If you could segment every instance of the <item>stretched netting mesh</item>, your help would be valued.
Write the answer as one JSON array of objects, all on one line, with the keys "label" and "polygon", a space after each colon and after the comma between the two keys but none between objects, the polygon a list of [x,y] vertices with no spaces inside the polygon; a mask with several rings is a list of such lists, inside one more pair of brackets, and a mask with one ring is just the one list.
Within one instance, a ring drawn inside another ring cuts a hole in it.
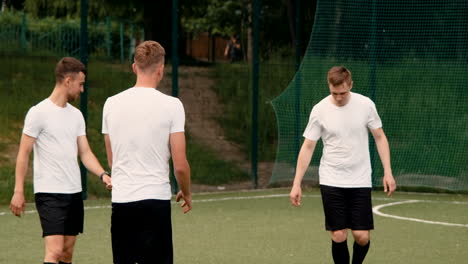
[{"label": "stretched netting mesh", "polygon": [[[468,2],[460,0],[401,0],[395,1],[375,0],[318,1],[315,22],[307,50],[299,70],[285,91],[272,102],[277,116],[279,137],[275,168],[270,183],[287,182],[293,179],[298,151],[303,141],[302,134],[307,124],[309,114],[313,106],[329,94],[326,78],[327,71],[334,65],[343,65],[352,71],[354,83],[353,91],[368,96],[375,102],[383,123],[383,127],[390,143],[393,174],[399,186],[422,187],[460,191],[468,191],[468,82]],[[383,170],[375,146],[371,141],[370,148],[373,170],[373,186],[382,186]],[[304,180],[318,183],[318,171],[322,148],[319,142]]]}]

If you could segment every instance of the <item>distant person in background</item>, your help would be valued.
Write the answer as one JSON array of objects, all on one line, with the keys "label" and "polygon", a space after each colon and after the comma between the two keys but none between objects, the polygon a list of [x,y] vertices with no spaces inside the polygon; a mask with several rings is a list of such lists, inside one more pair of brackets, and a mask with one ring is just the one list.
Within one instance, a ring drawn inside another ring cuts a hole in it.
[{"label": "distant person in background", "polygon": [[170,169],[169,160],[172,156],[174,171],[180,190],[176,197],[176,201],[183,199],[182,207],[184,214],[192,209],[190,185],[190,168],[186,156],[186,143],[184,130],[185,122],[185,113],[181,101],[177,98],[166,95],[156,89],[163,77],[165,49],[156,41],[145,41],[136,47],[133,66],[133,70],[137,77],[135,86],[108,98],[104,106],[102,132],[104,136],[109,165],[112,169],[113,178],[111,227],[113,258],[116,264],[152,263],[165,264],[173,264],[173,254],[171,212],[171,189],[169,177]]},{"label": "distant person in background", "polygon": [[304,134],[305,138],[298,157],[294,181],[290,194],[290,200],[293,206],[300,206],[302,197],[301,183],[312,157],[317,142],[321,137],[324,147],[319,169],[319,179],[322,198],[326,230],[330,231],[332,242],[332,254],[335,264],[349,264],[350,258],[347,243],[348,229],[350,229],[354,239],[352,263],[357,264],[363,262],[370,245],[370,231],[374,228],[372,211],[371,196],[372,185],[371,176],[371,166],[368,142],[368,131],[373,135],[384,170],[383,183],[384,190],[389,197],[396,190],[396,185],[391,168],[389,144],[382,128],[382,123],[374,104],[369,98],[351,91],[353,84],[350,71],[343,66],[335,66],[330,69],[327,77],[330,95],[325,98],[313,107]]},{"label": "distant person in background", "polygon": [[[84,66],[80,61],[66,56],[57,63],[55,71],[56,83],[51,96],[30,108],[26,116],[16,162],[16,177],[14,193],[9,207],[14,215],[19,216],[25,211],[24,182],[28,167],[30,153],[34,148],[34,165],[33,176],[36,207],[40,218],[45,244],[45,252],[44,263],[64,264],[71,263],[77,235],[83,232],[84,212],[82,193],[81,175],[77,159],[78,154],[88,170],[101,177],[107,188],[111,190],[111,180],[108,173],[101,166],[92,152],[87,139],[84,118],[80,111],[68,103],[78,98],[83,89],[86,71]],[[14,259],[10,263],[17,263]]]},{"label": "distant person in background", "polygon": [[238,37],[236,36],[231,36],[231,37],[227,44],[225,48],[224,55],[226,57],[232,62],[240,61],[242,58],[242,52],[240,42]]}]

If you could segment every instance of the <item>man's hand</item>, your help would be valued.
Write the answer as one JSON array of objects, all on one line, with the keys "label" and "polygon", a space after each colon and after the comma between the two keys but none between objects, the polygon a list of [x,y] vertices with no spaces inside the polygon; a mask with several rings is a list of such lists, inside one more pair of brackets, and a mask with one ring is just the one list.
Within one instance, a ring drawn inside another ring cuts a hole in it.
[{"label": "man's hand", "polygon": [[110,191],[112,190],[112,183],[111,183],[112,181],[110,176],[106,174],[104,176],[103,174],[102,180],[105,185],[106,185],[106,189]]},{"label": "man's hand", "polygon": [[383,178],[383,182],[384,192],[387,193],[387,196],[391,196],[396,189],[396,184],[394,178],[392,174],[385,174]]},{"label": "man's hand", "polygon": [[177,195],[176,196],[176,202],[179,202],[181,198],[182,199],[185,201],[181,204],[181,206],[183,210],[184,214],[189,212],[192,208],[192,202],[191,195],[184,195],[182,191],[179,191]]},{"label": "man's hand", "polygon": [[21,214],[24,213],[26,205],[25,206],[25,201],[24,194],[21,192],[15,192],[12,198],[10,205],[10,209],[12,213],[16,216],[21,217]]},{"label": "man's hand", "polygon": [[290,193],[290,201],[293,206],[297,207],[301,205],[301,203],[302,191],[300,186],[293,185],[293,186]]}]

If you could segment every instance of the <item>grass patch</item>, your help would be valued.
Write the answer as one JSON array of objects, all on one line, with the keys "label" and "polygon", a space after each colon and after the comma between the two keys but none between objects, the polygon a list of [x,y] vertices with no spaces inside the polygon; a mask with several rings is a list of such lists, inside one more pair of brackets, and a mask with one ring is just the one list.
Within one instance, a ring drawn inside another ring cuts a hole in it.
[{"label": "grass patch", "polygon": [[[219,154],[212,152],[205,147],[195,143],[192,139],[188,139],[187,155],[191,168],[191,177],[194,182],[197,183],[213,185],[224,184],[241,180],[246,180],[249,176],[248,174],[233,166],[229,163],[221,160],[217,157]],[[203,153],[203,155],[199,154]]]},{"label": "grass patch", "polygon": [[[322,205],[318,189],[305,190],[301,207],[295,208],[290,205],[287,190],[276,190],[199,195],[193,194],[193,210],[187,214],[183,214],[178,204],[172,204],[173,235],[175,263],[212,264],[224,263],[235,264],[253,263],[264,264],[307,263],[332,263],[330,234],[325,231]],[[468,228],[428,224],[395,219],[374,215],[375,230],[371,231],[372,244],[366,259],[366,263],[407,263],[416,264],[439,263],[465,263],[468,256],[468,251],[464,249],[468,243]],[[417,203],[392,206],[380,209],[384,213],[435,221],[443,221],[453,223],[468,224],[468,195],[439,195],[413,194],[398,192],[391,198],[387,198],[382,191],[373,192],[373,205],[377,205],[408,200],[421,200]],[[7,206],[0,206],[0,237],[5,238],[0,240],[0,263],[38,263],[43,257],[43,243],[39,221],[37,214],[26,214],[20,219],[13,216]],[[110,200],[87,200],[84,206],[96,208],[86,210],[84,232],[78,237],[75,249],[74,263],[112,263],[112,257],[110,231]],[[352,248],[353,239],[348,239],[348,247]],[[34,210],[34,205],[28,204],[27,210]],[[24,254],[25,242],[29,251]]]},{"label": "grass patch", "polygon": [[[239,143],[247,156],[251,155],[252,102],[252,70],[250,65],[243,63],[235,63],[231,64],[216,64],[214,67],[214,78],[216,82],[214,89],[220,97],[225,107],[224,113],[218,117],[229,140]],[[278,59],[262,62],[260,65],[258,110],[258,156],[259,160],[264,161],[270,161],[274,160],[276,154],[277,132],[277,124],[275,115],[271,103],[288,85],[294,75],[294,64],[285,60]]]}]

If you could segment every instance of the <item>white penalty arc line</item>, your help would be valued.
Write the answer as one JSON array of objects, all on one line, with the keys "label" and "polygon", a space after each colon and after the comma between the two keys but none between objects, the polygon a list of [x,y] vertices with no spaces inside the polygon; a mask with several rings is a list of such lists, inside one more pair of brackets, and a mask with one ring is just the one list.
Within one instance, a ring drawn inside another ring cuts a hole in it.
[{"label": "white penalty arc line", "polygon": [[464,227],[468,227],[468,224],[461,224],[442,222],[436,221],[432,221],[415,218],[398,216],[394,215],[387,214],[380,212],[380,209],[386,207],[405,204],[421,202],[425,202],[424,201],[418,200],[405,200],[407,201],[402,201],[389,203],[380,205],[373,207],[373,213],[380,216],[397,219],[402,220],[411,221],[429,224],[434,224],[448,226]]}]

